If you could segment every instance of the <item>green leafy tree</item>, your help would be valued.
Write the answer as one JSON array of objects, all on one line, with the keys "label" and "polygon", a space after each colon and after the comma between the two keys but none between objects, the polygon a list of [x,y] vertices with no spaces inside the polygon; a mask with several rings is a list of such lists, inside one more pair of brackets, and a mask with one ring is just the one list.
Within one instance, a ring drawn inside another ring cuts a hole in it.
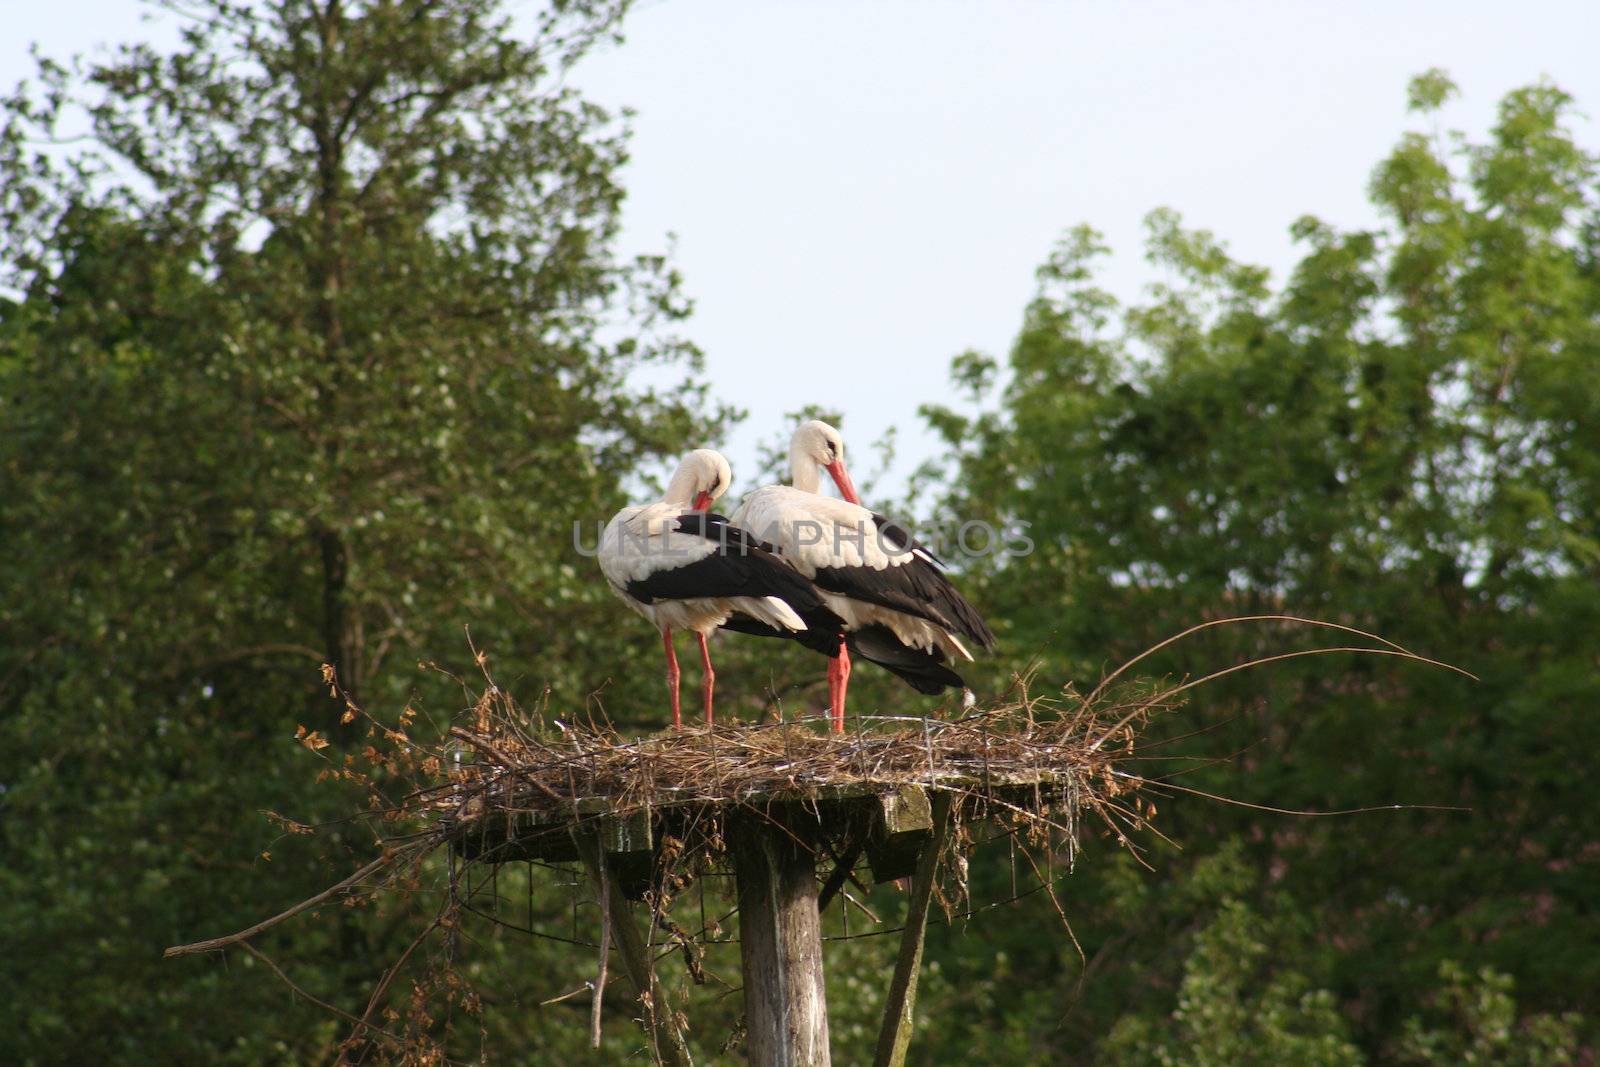
[{"label": "green leafy tree", "polygon": [[[1069,232],[1046,263],[1007,364],[968,352],[952,368],[977,410],[933,409],[928,417],[962,456],[948,508],[971,517],[1030,522],[1035,553],[978,567],[967,577],[1013,656],[996,675],[1037,659],[1043,677],[1086,681],[1159,640],[1208,618],[1286,612],[1351,624],[1471,669],[1482,681],[1371,657],[1313,657],[1233,674],[1193,691],[1194,702],[1146,740],[1175,739],[1151,755],[1230,759],[1175,777],[1160,825],[1187,847],[1183,857],[1157,851],[1159,886],[1177,893],[1216,842],[1236,837],[1296,912],[1318,915],[1319,966],[1285,964],[1334,996],[1361,1049],[1382,1056],[1448,958],[1511,975],[1535,1012],[1584,1011],[1582,991],[1599,985],[1588,906],[1600,884],[1600,815],[1568,761],[1600,740],[1591,634],[1600,629],[1600,375],[1600,285],[1595,156],[1573,140],[1567,95],[1546,83],[1508,93],[1487,141],[1435,130],[1407,135],[1374,172],[1370,192],[1385,221],[1380,230],[1344,232],[1308,216],[1293,227],[1306,252],[1282,287],[1167,210],[1150,216],[1148,253],[1166,279],[1130,307],[1093,285],[1102,241],[1087,227]],[[1037,966],[1027,978],[1059,989],[1057,1040],[1074,1049],[1105,1035],[1109,1019],[1169,1001],[1186,981],[1183,928],[1118,903],[1113,862],[1083,868],[1074,917],[1089,965],[1004,946]],[[1151,672],[1198,676],[1261,656],[1308,647],[1316,633],[1257,623],[1206,629],[1146,663]],[[1410,801],[1467,808],[1310,820],[1227,807],[1177,791],[1188,788],[1282,808],[1327,810]],[[1454,88],[1432,71],[1415,82],[1410,103],[1427,119]],[[1152,775],[1183,766],[1151,760]]]},{"label": "green leafy tree", "polygon": [[[0,873],[1,985],[32,991],[7,1003],[0,1041],[9,1062],[297,1062],[321,1060],[344,1024],[296,999],[252,959],[159,964],[162,946],[254,922],[318,888],[373,847],[369,833],[347,827],[313,838],[272,832],[262,809],[310,822],[348,812],[349,793],[309,787],[318,763],[291,741],[298,724],[351,745],[361,740],[317,676],[323,662],[361,703],[393,721],[409,698],[424,714],[411,729],[439,729],[462,700],[417,660],[467,661],[463,627],[497,656],[502,678],[577,714],[649,635],[615,628],[616,608],[573,546],[573,521],[602,519],[622,502],[622,478],[718,431],[726,415],[690,380],[700,357],[675,331],[689,308],[664,260],[619,261],[614,252],[626,131],[562,79],[587,49],[616,35],[622,4],[561,2],[516,25],[498,0],[325,0],[260,4],[168,3],[183,35],[170,54],[137,44],[81,69],[44,62],[38,81],[0,104],[0,280],[13,296],[0,309],[0,531],[0,750],[5,865]],[[353,1010],[407,931],[405,914],[331,916],[296,937],[291,972],[306,991]],[[628,707],[654,707],[657,688],[630,671],[610,693]],[[681,384],[648,390],[629,384],[643,365],[678,370]],[[502,959],[506,944],[488,938],[487,967]]]}]

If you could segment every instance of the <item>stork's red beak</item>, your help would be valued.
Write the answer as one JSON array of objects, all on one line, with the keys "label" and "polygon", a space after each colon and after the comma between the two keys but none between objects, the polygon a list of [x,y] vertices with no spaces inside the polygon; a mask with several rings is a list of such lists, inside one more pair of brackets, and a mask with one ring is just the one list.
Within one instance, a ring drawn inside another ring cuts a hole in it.
[{"label": "stork's red beak", "polygon": [[859,505],[860,499],[842,460],[838,460],[826,467],[841,495],[848,502]]},{"label": "stork's red beak", "polygon": [[695,496],[692,506],[692,510],[697,511],[704,511],[708,510],[712,502],[712,497],[710,491],[702,491]]}]

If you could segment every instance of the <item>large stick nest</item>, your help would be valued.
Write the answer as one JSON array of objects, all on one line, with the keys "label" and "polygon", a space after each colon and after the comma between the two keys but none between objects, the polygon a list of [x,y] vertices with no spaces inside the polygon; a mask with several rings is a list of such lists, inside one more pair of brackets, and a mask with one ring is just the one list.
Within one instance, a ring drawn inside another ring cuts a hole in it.
[{"label": "large stick nest", "polygon": [[[536,733],[525,728],[501,693],[492,689],[478,705],[476,730],[457,727],[451,734],[476,750],[480,760],[457,776],[458,783],[496,784],[492,797],[477,789],[472,795],[492,807],[544,813],[584,798],[605,797],[617,813],[665,802],[737,803],[755,797],[802,799],[830,789],[858,785],[942,787],[947,782],[987,778],[1009,782],[1040,771],[1077,778],[1085,788],[1109,780],[1116,747],[1103,735],[1109,717],[1081,707],[1064,716],[1046,699],[1032,697],[950,719],[868,716],[875,730],[835,735],[792,723],[731,724],[631,741],[606,728],[561,726]],[[1108,706],[1112,723],[1136,707],[1141,717],[1162,704],[1145,700],[1138,705]],[[1133,733],[1131,722],[1119,728],[1126,745]]]},{"label": "large stick nest", "polygon": [[629,740],[609,727],[538,722],[490,681],[465,725],[450,732],[461,745],[446,761],[450,782],[426,794],[440,833],[457,842],[487,835],[501,841],[519,825],[559,828],[601,815],[617,818],[649,810],[692,811],[694,818],[674,820],[720,837],[720,819],[734,811],[888,793],[907,787],[954,793],[969,812],[1027,818],[1075,834],[1081,812],[1098,814],[1122,841],[1145,822],[1135,795],[1142,779],[1117,765],[1132,749],[1138,730],[1151,714],[1172,706],[1158,687],[1123,693],[1115,700],[1066,693],[1062,699],[1029,696],[1021,685],[1015,700],[948,719],[872,715],[855,721],[855,732],[834,735],[801,723],[731,724]]}]

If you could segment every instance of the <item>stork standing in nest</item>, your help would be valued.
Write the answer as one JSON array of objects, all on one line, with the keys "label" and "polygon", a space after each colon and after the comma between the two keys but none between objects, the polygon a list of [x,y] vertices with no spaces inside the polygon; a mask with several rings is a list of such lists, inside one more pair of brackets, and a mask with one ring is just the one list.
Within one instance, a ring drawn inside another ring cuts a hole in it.
[{"label": "stork standing in nest", "polygon": [[[715,450],[699,449],[683,458],[660,501],[623,508],[608,523],[601,536],[598,553],[600,567],[613,590],[626,604],[657,627],[663,638],[674,729],[681,729],[679,671],[672,638],[673,629],[686,629],[696,634],[702,658],[705,724],[713,724],[714,675],[706,635],[736,617],[778,635],[807,635],[807,645],[830,652],[841,644],[840,620],[829,612],[810,582],[728,519],[707,510],[731,485],[731,469],[726,459]],[[820,631],[808,635],[807,617]]]},{"label": "stork standing in nest", "polygon": [[[766,486],[748,495],[734,516],[738,526],[776,547],[782,558],[815,584],[828,611],[841,618],[848,642],[830,654],[828,681],[834,731],[842,733],[852,652],[889,670],[923,693],[933,694],[966,686],[949,662],[972,659],[963,638],[992,649],[995,637],[974,607],[956,590],[943,572],[943,563],[903,528],[862,506],[844,461],[844,445],[837,429],[814,419],[798,426],[790,447],[791,485]],[[843,500],[821,495],[821,472],[828,472]],[[775,631],[735,618],[728,628],[770,633]]]}]

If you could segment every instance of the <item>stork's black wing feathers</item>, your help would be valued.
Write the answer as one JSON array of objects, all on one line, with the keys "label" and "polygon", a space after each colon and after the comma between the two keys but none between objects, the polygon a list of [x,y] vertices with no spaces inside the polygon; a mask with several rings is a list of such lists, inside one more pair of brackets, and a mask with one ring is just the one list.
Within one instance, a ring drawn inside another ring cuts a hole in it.
[{"label": "stork's black wing feathers", "polygon": [[946,564],[925,545],[919,541],[904,527],[881,513],[874,513],[872,517],[882,543],[893,548],[898,552],[919,554],[942,570],[946,568]]},{"label": "stork's black wing feathers", "polygon": [[957,634],[971,638],[987,649],[994,648],[995,637],[975,608],[959,593],[941,571],[933,555],[914,541],[904,529],[876,515],[883,544],[890,547],[902,547],[907,550],[891,555],[889,564],[881,569],[864,566],[818,568],[812,579],[819,588],[925,619]]},{"label": "stork's black wing feathers", "polygon": [[835,656],[845,641],[853,654],[885,668],[922,693],[937,694],[949,688],[965,688],[962,678],[948,666],[943,650],[925,651],[902,644],[888,627],[876,624],[845,634],[842,620],[822,602],[817,586],[924,617],[992,647],[994,639],[974,609],[954,589],[938,568],[938,560],[903,529],[876,515],[885,543],[913,554],[913,558],[886,569],[888,578],[877,582],[884,600],[858,591],[884,573],[865,568],[831,569],[864,573],[835,582],[848,588],[832,588],[818,575],[816,586],[786,564],[772,547],[718,514],[692,512],[679,516],[675,530],[715,541],[718,550],[704,559],[629,584],[629,593],[643,601],[715,596],[778,596],[791,606],[807,625],[807,630],[791,633],[736,612],[722,628],[751,635],[789,639],[824,655]]},{"label": "stork's black wing feathers", "polygon": [[726,516],[709,512],[688,512],[678,516],[675,528],[678,532],[702,537],[718,543],[724,553],[779,555],[776,548],[735,524]]},{"label": "stork's black wing feathers", "polygon": [[721,628],[757,636],[790,639],[813,651],[830,657],[837,656],[842,639],[854,657],[875,663],[894,674],[922,693],[935,695],[949,688],[965,688],[964,679],[947,665],[944,653],[939,650],[930,652],[904,645],[886,626],[875,624],[847,633],[842,632],[841,620],[825,607],[816,612],[803,614],[809,628],[802,633],[780,630],[746,616],[736,614],[726,621]]},{"label": "stork's black wing feathers", "polygon": [[799,612],[808,629],[799,632],[778,629],[745,615],[733,614],[720,628],[751,635],[794,640],[805,648],[831,658],[837,655],[844,638],[842,620],[825,606],[820,605],[815,609]]},{"label": "stork's black wing feathers", "polygon": [[677,532],[702,537],[718,545],[712,555],[675,567],[664,568],[645,578],[628,582],[627,593],[647,605],[658,600],[734,597],[776,597],[788,603],[803,620],[820,611],[828,617],[817,616],[819,623],[837,628],[840,620],[828,612],[812,583],[791,568],[771,548],[718,514],[691,512],[679,516],[674,527]]},{"label": "stork's black wing feathers", "polygon": [[893,673],[923,694],[935,695],[949,688],[965,688],[964,679],[947,665],[945,653],[941,650],[926,651],[903,644],[888,627],[881,624],[874,624],[850,632],[847,636],[848,647],[855,656],[875,663]]}]

